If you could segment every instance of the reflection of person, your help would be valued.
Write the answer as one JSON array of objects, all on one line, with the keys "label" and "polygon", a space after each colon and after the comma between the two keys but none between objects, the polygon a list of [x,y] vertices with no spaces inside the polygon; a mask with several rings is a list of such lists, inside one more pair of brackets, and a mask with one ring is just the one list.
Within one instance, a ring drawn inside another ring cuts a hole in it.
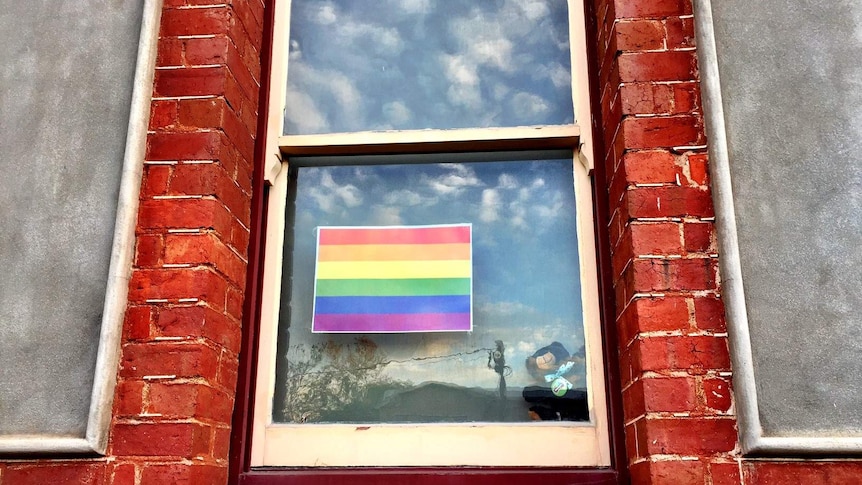
[{"label": "reflection of person", "polygon": [[533,404],[529,409],[530,417],[534,420],[561,420],[584,421],[589,420],[589,413],[587,403],[587,394],[585,389],[574,389],[570,381],[565,378],[572,374],[574,368],[570,352],[559,342],[555,341],[550,344],[539,349],[526,359],[526,365],[528,372],[541,384],[524,387],[522,394],[526,402]]}]

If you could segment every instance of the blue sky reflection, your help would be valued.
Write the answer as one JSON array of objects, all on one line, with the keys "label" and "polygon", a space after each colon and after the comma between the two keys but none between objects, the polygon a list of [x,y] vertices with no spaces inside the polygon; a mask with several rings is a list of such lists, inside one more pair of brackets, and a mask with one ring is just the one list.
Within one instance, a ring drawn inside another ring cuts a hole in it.
[{"label": "blue sky reflection", "polygon": [[[552,160],[308,167],[298,169],[293,238],[286,241],[287,255],[292,247],[292,267],[286,267],[282,303],[282,338],[289,337],[288,361],[302,359],[310,347],[330,343],[349,345],[357,335],[311,333],[316,227],[334,225],[411,225],[473,223],[474,244],[474,331],[470,333],[402,334],[368,334],[383,361],[399,361],[380,366],[380,378],[415,385],[430,381],[494,390],[498,384],[496,374],[485,365],[489,354],[474,350],[493,347],[496,340],[504,341],[507,362],[513,369],[507,380],[510,390],[537,383],[524,366],[525,359],[538,349],[557,340],[573,354],[581,353],[584,343],[575,219],[572,159]],[[585,387],[585,369],[582,359],[570,381],[577,387]],[[434,356],[463,355],[437,360]],[[285,356],[283,339],[279,353]]]},{"label": "blue sky reflection", "polygon": [[309,134],[380,130],[474,128],[569,124],[574,123],[571,89],[571,73],[566,0],[501,0],[477,2],[470,0],[378,0],[373,2],[294,0],[292,5],[284,134]]}]

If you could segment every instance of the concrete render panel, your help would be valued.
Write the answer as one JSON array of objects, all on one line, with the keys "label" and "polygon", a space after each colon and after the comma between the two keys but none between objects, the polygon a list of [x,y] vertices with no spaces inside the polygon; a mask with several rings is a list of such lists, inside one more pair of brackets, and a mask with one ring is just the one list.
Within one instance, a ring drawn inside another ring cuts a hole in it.
[{"label": "concrete render panel", "polygon": [[156,36],[162,1],[124,2],[89,0],[70,2],[0,0],[0,33],[5,48],[0,49],[0,195],[0,431],[0,452],[25,453],[68,452],[104,452],[115,380],[122,320],[125,307],[154,65]]},{"label": "concrete render panel", "polygon": [[862,4],[852,0],[806,2],[799,0],[767,0],[759,2],[695,0],[695,15],[721,255],[722,291],[728,317],[740,433],[744,451],[754,454],[829,453],[834,455],[862,453],[862,270],[862,63]]}]

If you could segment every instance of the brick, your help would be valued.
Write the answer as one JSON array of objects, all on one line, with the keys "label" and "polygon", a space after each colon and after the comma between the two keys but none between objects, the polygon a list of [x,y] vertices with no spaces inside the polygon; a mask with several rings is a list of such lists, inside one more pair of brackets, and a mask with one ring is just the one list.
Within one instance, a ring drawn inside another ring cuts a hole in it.
[{"label": "brick", "polygon": [[667,49],[690,48],[695,46],[695,38],[693,17],[687,17],[683,18],[675,17],[671,17],[664,21],[665,25]]},{"label": "brick", "polygon": [[178,110],[177,101],[173,100],[154,100],[151,104],[151,112],[149,126],[149,130],[162,130],[174,126],[177,121]]},{"label": "brick", "polygon": [[115,393],[114,410],[115,415],[120,416],[134,416],[143,413],[143,402],[144,382],[139,380],[120,380],[117,384]]},{"label": "brick", "polygon": [[251,195],[243,191],[221,164],[181,164],[176,167],[169,183],[169,193],[173,195],[209,195],[214,196],[219,200],[238,218],[245,224],[250,224],[250,203]]},{"label": "brick", "polygon": [[656,336],[637,339],[632,345],[633,353],[632,364],[635,372],[650,371],[685,370],[693,374],[698,374],[708,370],[730,370],[729,356],[725,338],[708,336],[678,336],[660,337]]},{"label": "brick", "polygon": [[683,259],[661,260],[657,259],[635,260],[626,270],[627,280],[635,292],[644,292],[692,290],[705,290],[714,289],[716,285],[715,279],[717,268],[717,261],[711,259],[699,258],[697,259]]},{"label": "brick", "polygon": [[167,37],[161,37],[158,42],[156,64],[159,67],[170,67],[183,65],[183,42],[179,39]]},{"label": "brick", "polygon": [[164,199],[143,201],[140,205],[138,220],[138,230],[147,229],[189,229],[214,230],[218,233],[224,235],[229,234],[232,216],[220,201],[213,199],[202,199],[190,198],[188,199]]},{"label": "brick", "polygon": [[212,233],[202,234],[177,234],[165,236],[165,252],[164,261],[168,264],[178,264],[205,265],[210,266],[227,277],[230,282],[237,286],[244,286],[246,275],[246,264],[221,241]]},{"label": "brick", "polygon": [[640,118],[626,118],[623,122],[623,131],[626,147],[632,149],[644,149],[667,148],[679,146],[690,146],[703,144],[705,140],[703,133],[702,120],[698,117],[687,115],[677,115],[675,116]]},{"label": "brick", "polygon": [[121,463],[115,462],[109,469],[108,476],[110,477],[108,482],[112,485],[137,485],[136,480],[136,467],[134,463]]},{"label": "brick", "polygon": [[225,67],[221,66],[208,67],[182,68],[156,71],[154,83],[155,89],[154,95],[159,97],[223,95],[225,93],[227,72]]},{"label": "brick", "polygon": [[667,378],[647,378],[641,379],[645,410],[647,412],[682,412],[695,410],[697,405],[696,380],[691,377],[671,377]]},{"label": "brick", "polygon": [[148,135],[147,160],[212,160],[220,158],[221,150],[221,134],[215,130],[189,133],[167,133],[159,132]]},{"label": "brick", "polygon": [[630,218],[683,217],[687,216],[700,217],[714,217],[714,210],[711,196],[708,191],[689,187],[639,187],[626,192],[623,202]]},{"label": "brick", "polygon": [[625,174],[625,178],[628,182],[633,184],[642,183],[675,183],[680,170],[676,164],[676,160],[674,156],[668,152],[663,150],[650,150],[646,151],[629,152],[624,155],[622,161],[622,166]]},{"label": "brick", "polygon": [[231,17],[229,7],[221,5],[217,8],[183,9],[173,9],[167,8],[163,10],[160,29],[160,36],[165,37],[197,35],[209,35],[227,33]]},{"label": "brick", "polygon": [[632,485],[704,485],[706,478],[706,464],[699,460],[656,460],[654,461],[645,461],[632,468]]},{"label": "brick", "polygon": [[622,343],[627,343],[638,333],[642,332],[665,331],[670,331],[688,328],[690,316],[686,299],[682,297],[664,297],[660,298],[639,298],[635,300],[626,308],[621,317],[620,336]]},{"label": "brick", "polygon": [[62,484],[67,485],[99,485],[105,483],[105,462],[99,461],[95,462],[44,463],[9,464],[2,474],[2,484],[27,485]]},{"label": "brick", "polygon": [[152,321],[152,308],[148,306],[137,306],[131,305],[127,308],[124,325],[124,338],[131,340],[138,340],[150,338],[150,329]]},{"label": "brick", "polygon": [[708,156],[705,154],[692,154],[688,156],[688,160],[690,176],[691,181],[695,184],[702,186],[706,186],[709,184],[708,167]]},{"label": "brick", "polygon": [[216,382],[223,389],[231,395],[235,393],[238,375],[238,367],[239,361],[237,355],[227,352],[223,352],[220,357],[218,374]]},{"label": "brick", "polygon": [[685,245],[685,249],[687,253],[713,253],[717,251],[715,237],[714,224],[710,222],[699,222],[701,223],[686,222],[683,226],[683,230]]},{"label": "brick", "polygon": [[204,99],[183,99],[178,102],[178,108],[177,121],[185,128],[220,129],[222,125],[222,120],[225,112],[228,108],[223,98],[208,98]]},{"label": "brick", "polygon": [[213,432],[214,437],[213,440],[213,457],[218,460],[228,460],[231,443],[231,430],[228,426],[223,428],[216,428]]},{"label": "brick", "polygon": [[739,468],[739,464],[735,462],[715,462],[708,465],[708,471],[711,478],[711,485],[741,485],[741,483]]},{"label": "brick", "polygon": [[660,49],[665,46],[664,35],[665,37],[665,29],[661,22],[652,20],[631,20],[629,21],[620,21],[615,25],[616,31],[617,48],[622,51],[635,50],[645,50]]},{"label": "brick", "polygon": [[685,15],[693,13],[690,0],[614,0],[614,10],[617,18],[661,18],[671,16]]},{"label": "brick", "polygon": [[167,190],[168,181],[172,171],[172,167],[165,165],[145,165],[140,197],[142,199],[165,194]]},{"label": "brick", "polygon": [[694,298],[695,315],[696,325],[699,329],[717,332],[722,332],[726,331],[726,326],[724,316],[724,308],[723,303],[719,298],[713,297]]},{"label": "brick", "polygon": [[223,277],[207,269],[200,269],[172,268],[161,270],[138,270],[133,273],[130,284],[129,298],[130,302],[143,303],[147,300],[156,299],[177,300],[182,299],[195,298],[202,302],[208,303],[213,308],[220,311],[225,308],[227,283]]},{"label": "brick", "polygon": [[174,375],[179,378],[188,377],[202,377],[206,379],[214,379],[218,370],[219,351],[201,343],[152,342],[127,344],[123,348],[120,375],[127,378],[136,377]]},{"label": "brick", "polygon": [[160,414],[165,418],[194,418],[214,421],[225,424],[230,423],[233,406],[233,399],[223,392],[203,384],[191,383],[167,383],[155,382],[149,385],[149,396],[147,412]]},{"label": "brick", "polygon": [[157,266],[161,263],[164,248],[163,237],[158,234],[142,234],[137,236],[135,247],[136,247],[134,264],[138,267],[153,267]]},{"label": "brick", "polygon": [[188,485],[211,484],[221,484],[227,482],[227,465],[222,466],[205,464],[188,464],[184,463],[160,464],[152,463],[143,467],[141,478],[141,485]]},{"label": "brick", "polygon": [[702,108],[701,96],[698,82],[673,83],[674,103],[674,113],[700,112]]},{"label": "brick", "polygon": [[206,306],[196,305],[194,306],[174,306],[160,309],[154,324],[155,331],[159,336],[195,338],[200,337],[205,338],[233,352],[238,352],[241,339],[241,329],[238,321],[233,320],[229,317]]},{"label": "brick", "polygon": [[629,229],[632,239],[633,251],[635,255],[669,255],[680,254],[682,249],[682,237],[680,233],[680,224],[672,222],[642,223],[641,222],[629,224]]},{"label": "brick", "polygon": [[111,451],[113,455],[193,458],[206,455],[209,449],[211,432],[208,426],[198,423],[167,423],[117,423],[113,426],[111,438]]},{"label": "brick", "polygon": [[707,419],[703,418],[647,418],[640,421],[638,431],[639,447],[646,449],[648,454],[657,454],[706,455],[731,451],[736,447],[737,434],[735,426],[735,420],[728,418]]},{"label": "brick", "polygon": [[697,65],[694,51],[659,51],[657,52],[624,52],[618,57],[620,78],[621,82],[664,81],[682,81],[695,80],[697,76]]},{"label": "brick", "polygon": [[243,292],[236,288],[230,287],[227,290],[227,296],[226,309],[227,313],[238,320],[242,320],[244,297]]},{"label": "brick", "polygon": [[200,65],[224,64],[226,62],[228,46],[231,42],[225,36],[219,35],[219,36],[208,38],[196,38],[185,40],[185,57],[187,65],[191,66]]},{"label": "brick", "polygon": [[706,406],[717,411],[726,412],[730,410],[732,402],[731,391],[731,384],[729,379],[719,378],[707,378],[703,380],[703,389]]},{"label": "brick", "polygon": [[855,485],[859,483],[859,478],[862,474],[862,461],[846,461],[788,462],[774,461],[772,462],[743,462],[743,471],[744,483],[748,483],[760,485]]},{"label": "brick", "polygon": [[620,87],[621,110],[625,114],[670,114],[675,112],[675,91],[674,86],[666,84],[656,84],[644,82],[642,83],[627,83]]}]

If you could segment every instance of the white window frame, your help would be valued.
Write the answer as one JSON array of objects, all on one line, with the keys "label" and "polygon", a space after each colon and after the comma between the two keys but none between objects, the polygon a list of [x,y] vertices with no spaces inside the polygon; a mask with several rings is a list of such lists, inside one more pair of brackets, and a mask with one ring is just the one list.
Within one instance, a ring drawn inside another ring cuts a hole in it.
[{"label": "white window frame", "polygon": [[[591,184],[592,154],[583,0],[568,0],[573,100],[577,125],[438,130],[415,130],[282,136],[286,90],[290,0],[276,1],[272,68],[270,74],[271,96],[264,163],[266,180],[271,185],[266,226],[265,258],[251,453],[251,467],[456,466],[608,467],[611,461],[602,346]],[[587,364],[587,393],[591,422],[462,423],[448,424],[290,424],[272,422],[275,380],[278,322],[281,288],[289,157],[293,155],[343,155],[373,153],[487,151],[562,148],[573,150],[574,183],[577,217],[577,232]]]}]

